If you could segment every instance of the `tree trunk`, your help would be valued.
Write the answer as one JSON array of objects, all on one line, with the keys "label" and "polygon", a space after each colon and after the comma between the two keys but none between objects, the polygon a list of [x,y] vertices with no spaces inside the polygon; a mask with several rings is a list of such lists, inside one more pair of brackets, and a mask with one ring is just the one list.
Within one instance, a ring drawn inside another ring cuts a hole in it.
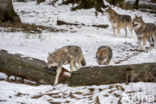
[{"label": "tree trunk", "polygon": [[138,9],[139,5],[139,0],[136,0],[134,6],[135,9]]},{"label": "tree trunk", "polygon": [[15,12],[13,8],[12,1],[13,0],[0,0],[0,21],[3,22],[8,22],[9,21],[13,23],[16,23],[19,22],[17,23],[21,22],[20,18],[19,17]]},{"label": "tree trunk", "polygon": [[[60,78],[59,83],[66,83],[71,86],[76,86],[93,85],[97,85],[108,84],[119,83],[138,82],[138,81],[149,82],[156,82],[156,63],[143,63],[145,64],[125,65],[117,66],[113,66],[97,67],[99,66],[91,67],[84,67],[77,71],[73,72],[70,78],[66,78],[62,76]],[[45,84],[53,84],[55,78],[56,72],[55,74],[56,67],[52,67],[49,71],[46,67],[46,63],[44,61],[37,59],[29,57],[22,57],[21,55],[15,54],[10,54],[6,52],[8,51],[1,50],[0,53],[0,72],[2,72],[6,74],[20,77],[30,80]]]},{"label": "tree trunk", "polygon": [[[72,3],[73,7],[70,9],[74,11],[74,10],[81,9],[87,9],[94,8],[97,10],[95,11],[102,12],[102,9],[100,8],[105,8],[106,7],[103,1],[104,0],[67,0],[63,2],[63,4],[67,4]],[[76,4],[79,4],[77,6],[73,6]]]}]

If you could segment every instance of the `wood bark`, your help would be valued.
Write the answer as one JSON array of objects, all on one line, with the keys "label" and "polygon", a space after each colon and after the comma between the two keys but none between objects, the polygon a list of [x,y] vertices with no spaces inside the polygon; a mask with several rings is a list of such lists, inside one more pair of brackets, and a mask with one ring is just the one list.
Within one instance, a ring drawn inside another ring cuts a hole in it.
[{"label": "wood bark", "polygon": [[21,21],[19,17],[14,10],[12,2],[12,0],[0,0],[0,21],[5,22],[9,22],[7,21],[14,23],[20,23]]},{"label": "wood bark", "polygon": [[[136,82],[140,81],[147,82],[156,82],[156,63],[145,63],[143,64],[126,65],[110,66],[101,67],[97,66],[92,67],[90,66],[81,68],[80,70],[73,72],[70,78],[60,77],[59,83],[66,83],[71,86],[75,86],[94,85],[99,85],[108,84],[121,83]],[[2,72],[6,74],[21,77],[30,80],[45,84],[53,84],[55,77],[56,72],[55,74],[56,67],[52,67],[51,69],[47,69],[46,67],[46,63],[44,61],[37,59],[29,57],[23,57],[22,55],[16,54],[11,54],[4,50],[0,50],[0,72]]]},{"label": "wood bark", "polygon": [[156,63],[144,63],[142,64],[127,65],[111,66],[100,67],[98,66],[90,67],[86,67],[82,68],[78,71],[77,72],[73,72],[71,77],[70,80],[69,85],[79,85],[77,86],[84,85],[99,85],[108,84],[121,83],[138,82],[140,81],[145,82],[156,82]]}]

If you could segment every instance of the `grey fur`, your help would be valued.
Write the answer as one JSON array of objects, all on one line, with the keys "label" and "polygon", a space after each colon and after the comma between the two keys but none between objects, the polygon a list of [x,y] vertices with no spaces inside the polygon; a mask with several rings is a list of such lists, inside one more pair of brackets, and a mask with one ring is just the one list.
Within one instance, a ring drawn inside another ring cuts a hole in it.
[{"label": "grey fur", "polygon": [[120,36],[120,29],[123,28],[124,28],[125,32],[125,36],[127,37],[127,27],[128,27],[130,31],[132,36],[133,36],[133,31],[132,20],[131,16],[127,15],[123,15],[119,14],[111,8],[110,7],[106,9],[103,14],[107,16],[109,21],[111,22],[114,34],[115,34],[115,30],[117,29],[118,36]]},{"label": "grey fur", "polygon": [[[58,79],[60,74],[62,70],[62,65],[69,64],[70,64],[71,71],[75,71],[72,69],[75,67],[77,71],[80,67],[87,65],[86,64],[86,62],[82,53],[82,51],[80,47],[78,46],[70,45],[72,46],[65,46],[59,49],[52,53],[50,53],[47,59],[48,61],[48,68],[50,68],[52,66],[57,66],[56,75],[54,84],[57,84],[58,83]],[[77,62],[78,66],[76,64]]]},{"label": "grey fur", "polygon": [[101,65],[108,65],[110,63],[110,59],[111,60],[113,55],[112,50],[109,46],[102,46],[98,48],[96,55],[96,59],[98,64]]},{"label": "grey fur", "polygon": [[142,17],[139,17],[135,16],[135,18],[133,20],[133,26],[136,33],[137,37],[139,41],[139,49],[141,49],[142,48],[141,45],[141,41],[143,41],[143,45],[143,49],[145,49],[146,41],[147,39],[150,43],[150,48],[152,44],[152,41],[151,41],[153,37],[154,43],[155,48],[156,46],[156,25],[151,23],[145,23],[142,19]]}]

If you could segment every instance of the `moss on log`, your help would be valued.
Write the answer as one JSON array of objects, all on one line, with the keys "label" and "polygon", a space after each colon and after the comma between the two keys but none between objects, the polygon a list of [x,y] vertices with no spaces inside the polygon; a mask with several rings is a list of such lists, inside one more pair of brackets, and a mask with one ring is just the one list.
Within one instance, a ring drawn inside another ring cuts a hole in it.
[{"label": "moss on log", "polygon": [[[81,68],[80,70],[73,72],[70,78],[66,78],[62,76],[60,78],[59,83],[66,83],[71,86],[75,86],[94,85],[99,85],[108,84],[119,83],[138,82],[138,81],[149,82],[156,82],[156,63],[146,63],[142,64],[126,65],[113,66],[109,66],[101,67],[97,66],[91,67],[90,66]],[[56,72],[55,74],[56,67],[52,67],[49,71],[46,67],[46,63],[44,61],[37,59],[29,57],[24,57],[21,55],[15,54],[11,54],[4,50],[1,50],[0,53],[0,72],[2,72],[6,74],[20,77],[30,80],[45,84],[53,84],[55,78]],[[64,67],[63,70],[65,70]]]}]

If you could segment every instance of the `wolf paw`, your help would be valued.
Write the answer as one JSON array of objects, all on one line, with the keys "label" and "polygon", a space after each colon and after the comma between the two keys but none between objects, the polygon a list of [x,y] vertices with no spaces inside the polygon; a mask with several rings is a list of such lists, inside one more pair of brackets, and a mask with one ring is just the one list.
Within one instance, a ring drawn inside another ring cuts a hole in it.
[{"label": "wolf paw", "polygon": [[59,83],[56,81],[55,80],[54,85],[57,85]]}]

